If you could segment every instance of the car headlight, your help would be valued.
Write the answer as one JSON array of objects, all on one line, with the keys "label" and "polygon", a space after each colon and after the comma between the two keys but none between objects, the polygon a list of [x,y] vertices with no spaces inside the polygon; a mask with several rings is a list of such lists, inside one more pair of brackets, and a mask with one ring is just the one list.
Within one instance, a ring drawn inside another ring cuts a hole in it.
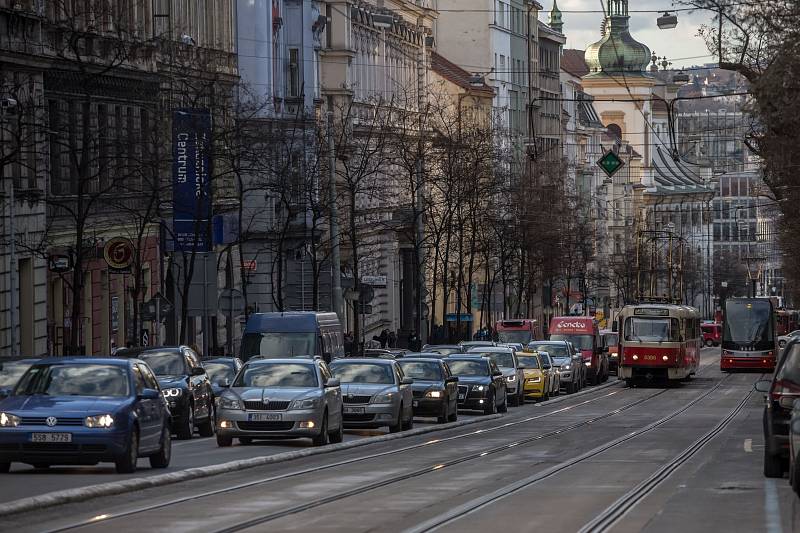
[{"label": "car headlight", "polygon": [[17,427],[20,422],[20,418],[10,413],[0,412],[0,427]]},{"label": "car headlight", "polygon": [[162,394],[165,398],[169,398],[180,397],[182,393],[182,389],[178,388],[167,388],[169,389],[164,389],[162,390]]},{"label": "car headlight", "polygon": [[590,360],[586,361],[584,361],[585,366],[586,366],[590,367],[592,364]]},{"label": "car headlight", "polygon": [[560,367],[564,370],[570,370],[570,366],[571,365],[567,364]]},{"label": "car headlight", "polygon": [[389,392],[385,393],[376,395],[372,398],[370,403],[391,403],[397,392]]},{"label": "car headlight", "polygon": [[220,396],[218,405],[220,409],[240,410],[244,409],[242,403],[238,398],[228,396]]},{"label": "car headlight", "polygon": [[507,376],[506,379],[509,383],[512,382],[516,381],[516,375],[511,375],[513,376]]},{"label": "car headlight", "polygon": [[290,405],[289,409],[313,409],[319,406],[321,399],[318,397],[312,397],[310,398],[305,398],[294,400]]},{"label": "car headlight", "polygon": [[475,385],[472,390],[479,392],[482,392],[487,389],[487,386],[483,385]]},{"label": "car headlight", "polygon": [[612,353],[611,356],[611,358],[618,358],[618,353]]},{"label": "car headlight", "polygon": [[425,397],[430,398],[439,398],[443,397],[443,391],[434,390],[432,391],[428,391],[425,395]]},{"label": "car headlight", "polygon": [[528,382],[533,383],[537,383],[541,382],[541,377],[537,376],[533,376],[535,377],[529,378],[527,380]]},{"label": "car headlight", "polygon": [[114,422],[112,415],[108,414],[89,416],[85,418],[84,423],[85,426],[91,428],[110,428],[113,426]]}]

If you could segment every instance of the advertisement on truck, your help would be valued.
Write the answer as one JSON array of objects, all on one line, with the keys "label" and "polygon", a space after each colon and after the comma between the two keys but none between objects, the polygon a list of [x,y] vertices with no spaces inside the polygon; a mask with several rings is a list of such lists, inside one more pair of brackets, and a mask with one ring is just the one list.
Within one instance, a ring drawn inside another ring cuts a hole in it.
[{"label": "advertisement on truck", "polygon": [[562,340],[570,342],[582,355],[591,381],[596,384],[607,379],[609,371],[607,354],[602,351],[600,343],[598,325],[595,319],[591,317],[568,316],[566,317],[554,317],[550,323],[550,340]]}]

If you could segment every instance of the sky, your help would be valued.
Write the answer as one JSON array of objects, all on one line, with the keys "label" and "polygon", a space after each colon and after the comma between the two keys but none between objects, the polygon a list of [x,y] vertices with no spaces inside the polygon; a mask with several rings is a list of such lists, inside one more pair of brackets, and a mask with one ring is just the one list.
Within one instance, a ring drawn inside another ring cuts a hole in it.
[{"label": "sky", "polygon": [[[698,35],[698,30],[701,25],[711,23],[712,15],[707,12],[677,12],[678,26],[671,30],[660,30],[655,22],[660,13],[635,13],[636,10],[667,10],[673,7],[671,0],[629,0],[631,34],[637,40],[645,44],[660,57],[665,56],[673,63],[673,68],[711,63],[716,60],[709,52],[704,42]],[[601,11],[601,0],[557,0],[564,24],[563,31],[567,38],[566,48],[583,49],[600,38],[600,26],[603,17],[600,12],[588,13],[584,11]],[[545,9],[540,13],[540,20],[547,22],[547,16],[552,6],[552,0],[539,0]]]}]

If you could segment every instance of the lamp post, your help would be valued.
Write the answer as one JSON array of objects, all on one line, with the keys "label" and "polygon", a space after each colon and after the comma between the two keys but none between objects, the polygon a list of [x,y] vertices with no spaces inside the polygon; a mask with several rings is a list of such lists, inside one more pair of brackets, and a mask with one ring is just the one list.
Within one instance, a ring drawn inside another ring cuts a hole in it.
[{"label": "lamp post", "polygon": [[[12,176],[10,189],[9,228],[10,240],[9,247],[10,307],[10,343],[11,355],[18,355],[16,330],[18,309],[17,308],[17,265],[15,245],[15,190],[16,184]],[[5,126],[5,117],[7,110],[17,107],[17,101],[13,98],[7,97],[0,100],[0,150],[5,151],[2,149],[3,133]]]},{"label": "lamp post", "polygon": [[674,29],[677,25],[678,21],[676,15],[672,14],[668,11],[665,11],[663,15],[657,18],[657,24],[659,28],[663,30],[670,29]]}]

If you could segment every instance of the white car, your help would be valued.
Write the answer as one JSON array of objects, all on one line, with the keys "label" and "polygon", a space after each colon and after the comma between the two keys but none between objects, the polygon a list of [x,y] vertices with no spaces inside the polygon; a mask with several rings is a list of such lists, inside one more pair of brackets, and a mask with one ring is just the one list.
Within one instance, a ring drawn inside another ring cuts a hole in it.
[{"label": "white car", "polygon": [[800,335],[800,330],[794,330],[785,335],[778,337],[778,345],[780,349],[783,349],[786,345],[791,339]]}]

